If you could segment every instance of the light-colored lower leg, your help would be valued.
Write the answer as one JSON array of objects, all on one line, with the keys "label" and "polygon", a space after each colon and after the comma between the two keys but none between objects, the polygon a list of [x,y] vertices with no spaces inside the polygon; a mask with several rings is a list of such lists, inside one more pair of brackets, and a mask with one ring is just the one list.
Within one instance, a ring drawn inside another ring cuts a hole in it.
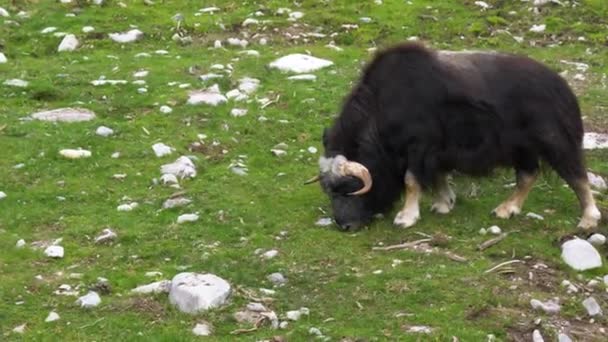
[{"label": "light-colored lower leg", "polygon": [[456,196],[454,192],[451,188],[448,182],[448,178],[447,174],[439,176],[435,185],[435,196],[431,207],[431,211],[436,212],[442,214],[446,214],[450,212],[453,208],[455,204]]},{"label": "light-colored lower leg", "polygon": [[573,187],[579,199],[580,205],[583,212],[582,217],[577,228],[586,229],[596,228],[601,218],[601,213],[597,207],[592,193],[587,179],[584,179],[577,182]]},{"label": "light-colored lower leg", "polygon": [[406,193],[404,207],[396,216],[394,220],[394,224],[403,228],[407,228],[413,226],[417,222],[420,217],[419,202],[421,194],[421,188],[414,176],[410,171],[407,171],[405,177],[405,189]]},{"label": "light-colored lower leg", "polygon": [[538,176],[537,172],[531,174],[522,172],[517,174],[517,181],[514,193],[505,201],[492,211],[497,217],[506,219],[511,217],[520,213],[523,205]]}]

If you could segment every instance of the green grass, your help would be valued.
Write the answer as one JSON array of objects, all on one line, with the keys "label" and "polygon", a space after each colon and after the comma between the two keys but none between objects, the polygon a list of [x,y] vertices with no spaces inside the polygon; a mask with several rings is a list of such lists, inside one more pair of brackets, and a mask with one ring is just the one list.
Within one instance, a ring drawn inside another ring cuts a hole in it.
[{"label": "green grass", "polygon": [[[531,55],[561,72],[576,73],[560,59],[590,64],[585,81],[574,84],[589,127],[599,131],[608,129],[608,93],[605,76],[608,72],[608,4],[603,0],[580,1],[579,7],[545,6],[537,16],[521,1],[486,1],[495,7],[484,12],[471,1],[386,1],[380,6],[371,1],[304,1],[299,9],[290,1],[217,1],[211,5],[200,1],[157,1],[150,7],[139,1],[124,1],[126,9],[109,0],[101,8],[80,0],[66,5],[51,0],[0,2],[13,15],[0,21],[0,48],[10,61],[0,65],[0,82],[14,77],[31,83],[25,89],[1,86],[2,102],[0,109],[0,189],[9,196],[0,202],[0,340],[126,340],[165,341],[198,340],[190,331],[203,318],[217,327],[211,341],[260,340],[280,334],[290,341],[310,341],[309,327],[316,327],[333,340],[445,340],[482,341],[491,333],[503,342],[524,334],[529,341],[535,317],[544,317],[542,330],[546,340],[557,332],[549,326],[567,321],[590,334],[608,325],[604,317],[592,325],[586,323],[582,294],[569,295],[559,285],[564,278],[581,285],[608,272],[606,267],[579,275],[560,262],[559,238],[574,233],[579,214],[574,194],[555,175],[546,175],[535,187],[524,209],[546,216],[543,222],[520,217],[504,222],[488,215],[511,191],[503,186],[513,181],[511,172],[501,171],[486,179],[454,178],[458,198],[455,210],[448,216],[431,215],[429,196],[424,197],[422,219],[413,229],[401,230],[392,227],[392,214],[354,235],[313,225],[330,210],[327,199],[316,186],[303,187],[301,182],[317,172],[317,155],[299,151],[314,146],[321,150],[321,130],[329,124],[369,56],[368,47],[385,47],[415,35],[437,48],[492,49]],[[240,326],[231,315],[250,301],[236,293],[228,306],[195,316],[185,315],[170,306],[166,295],[135,297],[128,292],[136,286],[154,281],[143,273],[160,270],[168,280],[184,266],[190,271],[215,273],[239,287],[255,290],[270,286],[265,276],[280,271],[289,279],[269,306],[280,315],[305,305],[312,314],[290,324],[287,330],[274,331],[267,327],[238,337],[229,334]],[[218,82],[223,92],[233,89],[244,75],[262,80],[255,97],[280,98],[279,102],[262,109],[256,101],[211,107],[186,105],[188,89],[167,86],[169,82],[191,83],[193,89],[206,87],[187,70],[195,65],[203,74],[215,63],[234,66],[233,75]],[[160,210],[162,202],[177,190],[153,184],[161,165],[175,160],[180,155],[197,155],[198,177],[180,183],[193,203],[184,209]],[[290,52],[305,52],[334,61],[334,66],[314,73],[319,77],[315,83],[285,81],[286,75],[267,68],[269,62]],[[408,251],[372,252],[371,247],[419,239],[418,232],[451,236],[447,245],[440,248],[468,258],[466,263],[457,263],[441,255]],[[74,305],[75,298],[53,295],[59,284],[80,285],[82,294],[101,277],[108,278],[113,290],[96,309],[84,310]],[[78,105],[95,111],[99,118],[87,123],[55,124],[21,120],[36,110]],[[259,39],[248,39],[260,57],[238,56],[239,48],[210,49],[214,40],[240,36],[245,32],[268,37],[269,45],[258,45]],[[149,70],[146,94],[138,94],[136,85],[93,87],[89,81],[100,78],[134,80],[132,73],[141,69]],[[529,298],[546,299],[559,296],[565,308],[558,319],[531,312]],[[39,32],[48,25],[77,35],[82,44],[76,52],[56,53],[61,38]],[[485,252],[476,251],[478,244],[489,238],[477,232],[496,223],[505,231],[519,231]],[[51,260],[29,246],[30,242],[61,238],[66,251],[64,259]],[[143,40],[122,46],[107,39],[107,33],[129,30],[133,24],[146,33]],[[194,37],[191,46],[171,41],[176,25],[171,17],[177,13],[185,14],[184,34]],[[514,267],[515,275],[483,272],[501,262],[528,256],[527,265]],[[206,154],[187,150],[201,132],[221,145]],[[608,175],[607,152],[587,152],[589,169]],[[88,148],[94,153],[91,159],[67,160],[57,155],[60,148]],[[92,239],[109,226],[120,235],[114,245],[95,245]],[[240,178],[227,168],[240,155],[246,155],[250,175]],[[306,13],[297,26],[275,13],[282,6]],[[150,146],[160,141],[178,149],[173,155],[157,159]],[[259,9],[269,24],[241,28],[240,22]],[[428,325],[436,330],[428,336],[405,334],[405,326]],[[293,35],[319,31],[328,37],[290,40],[282,33],[288,29]],[[133,212],[117,212],[124,195],[141,204]],[[199,222],[177,226],[178,214],[199,212]],[[256,249],[279,249],[279,257],[265,261],[253,254]],[[269,150],[281,141],[289,145],[287,157],[273,157]],[[116,131],[109,139],[96,136],[94,130],[102,124]],[[213,5],[223,9],[214,15],[193,16],[198,9]],[[229,115],[233,107],[249,109],[249,115],[236,119]],[[607,311],[608,298],[601,288],[594,295]],[[43,321],[51,309],[62,317],[52,324]],[[546,23],[546,33],[529,33],[531,25]],[[530,268],[539,261],[549,266],[551,273]],[[14,334],[12,328],[27,322],[25,335]],[[158,107],[170,103],[174,112],[161,115]],[[345,51],[337,52],[324,46],[332,40]],[[28,248],[15,249],[17,239],[26,239]],[[127,173],[125,181],[111,179],[115,173]],[[604,340],[598,336],[578,336],[578,340]],[[80,32],[87,24],[95,27],[93,34]],[[596,199],[604,209],[608,202],[603,194]],[[151,58],[133,58],[139,52],[152,53]],[[345,30],[342,24],[359,24],[359,29]],[[83,273],[83,279],[69,279],[69,273]],[[169,50],[169,56],[154,55],[158,49]],[[360,23],[359,17],[372,17],[372,23]],[[474,183],[478,189],[476,196],[468,196]],[[30,19],[14,15],[23,9]],[[527,280],[531,269],[538,280]],[[109,157],[116,151],[122,154],[117,160]],[[525,37],[519,44],[511,35]],[[404,262],[392,268],[395,258]],[[282,230],[288,235],[276,240]],[[270,121],[258,121],[260,114]]]}]

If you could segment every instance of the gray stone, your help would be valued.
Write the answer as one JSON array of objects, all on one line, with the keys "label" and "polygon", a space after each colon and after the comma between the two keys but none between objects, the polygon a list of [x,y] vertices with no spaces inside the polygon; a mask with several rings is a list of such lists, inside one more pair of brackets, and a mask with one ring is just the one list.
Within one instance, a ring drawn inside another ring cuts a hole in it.
[{"label": "gray stone", "polygon": [[76,122],[89,121],[95,119],[96,117],[95,113],[87,109],[79,108],[60,108],[58,109],[38,112],[31,115],[32,118],[43,121],[60,122]]},{"label": "gray stone", "polygon": [[178,307],[180,311],[192,314],[221,306],[226,303],[231,293],[231,287],[229,283],[223,279],[213,274],[204,274],[186,272],[175,275],[171,283],[171,287],[169,295],[170,302]]}]

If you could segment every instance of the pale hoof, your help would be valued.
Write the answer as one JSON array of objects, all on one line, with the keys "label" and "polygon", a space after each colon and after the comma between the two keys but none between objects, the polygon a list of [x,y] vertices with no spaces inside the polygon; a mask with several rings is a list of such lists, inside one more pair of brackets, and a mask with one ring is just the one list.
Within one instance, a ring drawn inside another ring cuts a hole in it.
[{"label": "pale hoof", "polygon": [[601,214],[599,210],[596,208],[590,208],[592,209],[585,210],[584,214],[577,227],[580,229],[589,230],[597,227],[599,222],[601,218]]},{"label": "pale hoof", "polygon": [[520,214],[521,210],[521,208],[514,204],[512,203],[506,202],[501,204],[491,212],[496,217],[504,219],[508,219],[516,215]]},{"label": "pale hoof", "polygon": [[453,206],[443,201],[433,203],[431,207],[431,211],[436,213],[443,214],[447,214],[452,210]]},{"label": "pale hoof", "polygon": [[413,211],[400,211],[396,216],[394,220],[394,224],[402,228],[408,228],[412,226],[419,220],[420,216],[419,212]]}]

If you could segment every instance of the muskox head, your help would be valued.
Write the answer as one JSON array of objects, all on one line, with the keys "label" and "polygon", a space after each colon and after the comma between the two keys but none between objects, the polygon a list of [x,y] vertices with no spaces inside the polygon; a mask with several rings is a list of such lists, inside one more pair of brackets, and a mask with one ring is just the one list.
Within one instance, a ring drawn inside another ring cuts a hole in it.
[{"label": "muskox head", "polygon": [[343,155],[338,155],[334,157],[321,157],[319,160],[320,174],[307,182],[308,183],[319,181],[323,190],[329,197],[331,202],[334,219],[341,229],[346,230],[354,229],[371,221],[374,213],[368,203],[366,196],[372,188],[372,177],[368,169],[362,164],[347,160]]}]

